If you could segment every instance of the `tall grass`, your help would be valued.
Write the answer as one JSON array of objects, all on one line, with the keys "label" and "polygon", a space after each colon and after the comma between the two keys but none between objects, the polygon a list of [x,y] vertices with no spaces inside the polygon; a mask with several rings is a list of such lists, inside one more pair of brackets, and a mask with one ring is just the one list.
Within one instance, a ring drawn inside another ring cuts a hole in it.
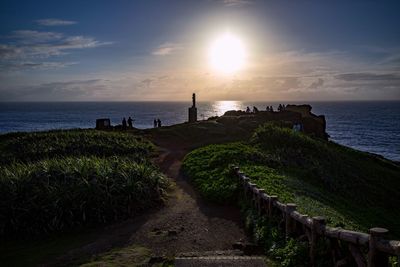
[{"label": "tall grass", "polygon": [[71,131],[56,131],[32,133],[21,133],[0,135],[0,235],[7,236],[17,234],[27,237],[62,231],[86,225],[102,224],[120,220],[137,214],[142,211],[161,203],[167,186],[167,181],[160,171],[153,166],[149,159],[153,149],[153,144],[127,133],[111,132],[102,132],[91,130],[73,130]]},{"label": "tall grass", "polygon": [[60,231],[82,225],[93,225],[97,223],[106,223],[123,219],[136,214],[141,211],[160,203],[162,199],[163,191],[166,187],[166,180],[155,168],[148,164],[138,164],[125,158],[112,157],[107,159],[95,157],[81,157],[75,158],[54,159],[41,161],[33,164],[19,163],[0,168],[0,193],[1,197],[0,214],[0,230],[2,234],[22,233],[28,235],[32,235]]},{"label": "tall grass", "polygon": [[0,164],[8,164],[16,161],[29,162],[49,158],[69,156],[87,156],[92,155],[106,157],[116,155],[131,157],[134,161],[139,161],[149,155],[153,149],[153,145],[147,141],[128,133],[114,132],[105,132],[93,130],[61,130],[57,131],[22,133],[13,133],[0,135]]}]

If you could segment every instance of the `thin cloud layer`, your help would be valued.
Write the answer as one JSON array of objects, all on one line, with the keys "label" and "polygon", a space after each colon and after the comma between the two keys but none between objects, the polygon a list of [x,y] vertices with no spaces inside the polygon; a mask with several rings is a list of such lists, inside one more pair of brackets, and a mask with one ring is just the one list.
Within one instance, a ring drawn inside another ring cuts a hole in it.
[{"label": "thin cloud layer", "polygon": [[31,30],[18,30],[13,32],[3,40],[9,42],[5,43],[0,43],[0,65],[2,69],[12,70],[25,69],[29,69],[30,66],[33,69],[48,69],[52,67],[56,68],[69,66],[77,63],[59,62],[47,62],[42,60],[57,56],[65,55],[73,50],[93,48],[106,45],[112,44],[112,42],[103,42],[87,36],[67,36],[64,34],[57,32],[51,32]]},{"label": "thin cloud layer", "polygon": [[77,24],[77,22],[75,21],[68,20],[64,20],[51,18],[49,19],[44,19],[36,20],[36,23],[43,26],[64,26]]},{"label": "thin cloud layer", "polygon": [[183,49],[183,47],[181,44],[175,43],[165,43],[161,45],[154,50],[153,50],[152,54],[158,56],[163,56],[170,55],[174,53],[179,50]]},{"label": "thin cloud layer", "polygon": [[231,7],[240,7],[252,4],[255,2],[252,0],[217,0],[218,2],[223,4],[224,6]]}]

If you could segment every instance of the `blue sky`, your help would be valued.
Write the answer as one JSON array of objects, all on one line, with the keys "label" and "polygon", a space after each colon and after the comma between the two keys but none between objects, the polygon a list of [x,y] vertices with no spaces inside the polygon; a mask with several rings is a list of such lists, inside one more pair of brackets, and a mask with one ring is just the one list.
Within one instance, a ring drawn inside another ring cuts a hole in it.
[{"label": "blue sky", "polygon": [[[11,1],[3,0],[0,7],[0,101],[132,101],[151,100],[172,101],[189,99],[192,92],[196,92],[202,100],[375,100],[380,99],[389,100],[400,99],[400,2],[396,1],[254,1],[250,0],[112,1]],[[242,70],[228,75],[221,75],[210,68],[207,53],[211,43],[227,30],[242,40],[248,57]]]}]

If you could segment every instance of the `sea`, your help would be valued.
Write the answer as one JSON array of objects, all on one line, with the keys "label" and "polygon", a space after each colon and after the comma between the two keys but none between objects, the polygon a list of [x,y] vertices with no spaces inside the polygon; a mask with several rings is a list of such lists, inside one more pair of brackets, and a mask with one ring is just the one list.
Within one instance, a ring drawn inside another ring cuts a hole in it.
[{"label": "sea", "polygon": [[[327,131],[332,141],[360,150],[378,154],[395,161],[400,161],[400,101],[340,102],[254,102],[232,101],[214,101],[210,102],[197,102],[199,120],[206,119],[210,117],[223,115],[226,110],[245,110],[248,105],[251,109],[254,105],[260,110],[265,110],[266,106],[273,106],[276,111],[278,104],[310,104],[315,115],[325,115],[327,124]],[[187,121],[188,109],[192,103],[188,102],[0,102],[0,133],[40,131],[55,129],[90,128],[94,128],[96,119],[101,118],[109,118],[113,125],[120,124],[123,117],[134,119],[134,127],[143,129],[153,127],[153,119],[160,119],[163,125],[171,125]]]}]

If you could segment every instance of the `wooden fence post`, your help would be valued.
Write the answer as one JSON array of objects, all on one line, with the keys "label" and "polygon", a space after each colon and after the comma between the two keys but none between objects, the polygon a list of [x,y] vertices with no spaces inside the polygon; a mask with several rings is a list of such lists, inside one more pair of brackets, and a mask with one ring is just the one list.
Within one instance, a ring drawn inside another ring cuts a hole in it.
[{"label": "wooden fence post", "polygon": [[248,183],[247,183],[249,180],[248,176],[247,178],[246,176],[243,180],[244,196],[246,200],[248,196]]},{"label": "wooden fence post", "polygon": [[288,203],[287,205],[286,203],[285,214],[285,228],[286,238],[287,238],[294,233],[295,233],[296,229],[296,221],[290,216],[291,212],[295,211],[297,207],[297,205],[293,203]]},{"label": "wooden fence post", "polygon": [[264,201],[262,197],[262,196],[265,192],[265,190],[263,189],[259,189],[258,192],[258,212],[260,216],[261,214],[262,216],[264,208],[263,210]]},{"label": "wooden fence post", "polygon": [[236,165],[233,169],[235,174],[240,178],[239,174],[240,168],[237,166]]},{"label": "wooden fence post", "polygon": [[273,205],[276,200],[277,202],[278,197],[275,195],[269,197],[268,210],[268,214],[269,218],[271,218],[273,214]]},{"label": "wooden fence post", "polygon": [[310,256],[311,266],[315,266],[315,262],[317,247],[318,238],[318,234],[319,230],[323,228],[325,226],[326,222],[325,218],[320,216],[317,216],[312,218],[311,238],[310,247]]},{"label": "wooden fence post", "polygon": [[384,228],[372,228],[369,230],[370,234],[369,244],[368,261],[368,267],[384,267],[388,266],[388,255],[381,252],[377,250],[377,243],[381,241],[386,233],[388,233],[388,230]]}]

